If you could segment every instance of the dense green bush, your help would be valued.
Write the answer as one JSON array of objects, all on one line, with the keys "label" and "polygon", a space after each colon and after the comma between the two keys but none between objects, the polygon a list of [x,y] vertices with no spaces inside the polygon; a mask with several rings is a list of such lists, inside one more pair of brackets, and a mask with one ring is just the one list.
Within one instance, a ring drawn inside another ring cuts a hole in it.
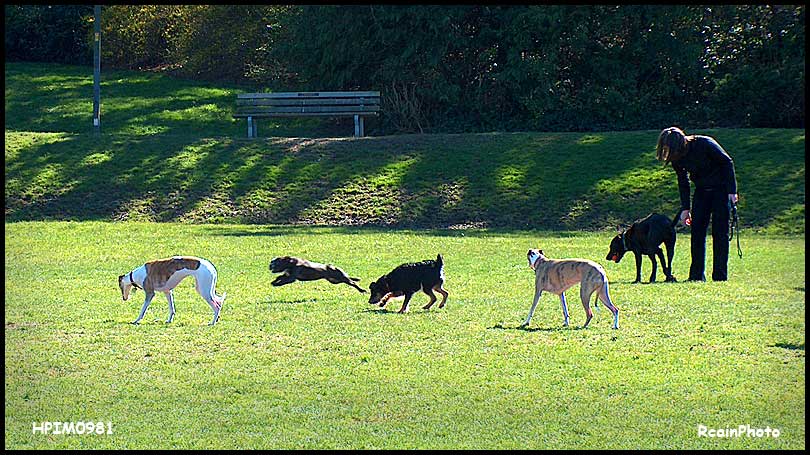
[{"label": "dense green bush", "polygon": [[103,8],[101,24],[102,30],[102,60],[106,66],[133,69],[149,69],[171,65],[176,57],[177,40],[183,22],[188,13],[188,7],[171,5],[117,5]]},{"label": "dense green bush", "polygon": [[92,60],[92,52],[89,41],[92,25],[93,7],[89,5],[8,5],[4,5],[5,59],[12,61],[33,61],[67,63],[90,64]]},{"label": "dense green bush", "polygon": [[210,5],[116,5],[104,7],[102,21],[105,43],[102,47],[103,60],[115,68],[169,70],[175,75],[196,79],[259,84],[263,82],[280,80],[279,72],[268,56],[269,48],[273,46],[273,25],[289,7],[253,5],[242,6]]}]

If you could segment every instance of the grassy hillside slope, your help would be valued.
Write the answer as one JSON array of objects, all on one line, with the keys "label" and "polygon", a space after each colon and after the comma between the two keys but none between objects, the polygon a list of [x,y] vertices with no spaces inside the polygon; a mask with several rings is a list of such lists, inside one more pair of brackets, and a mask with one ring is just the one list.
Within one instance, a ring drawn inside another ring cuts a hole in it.
[{"label": "grassy hillside slope", "polygon": [[[637,219],[655,210],[672,216],[679,205],[674,172],[654,160],[654,147],[658,131],[595,133],[498,133],[447,135],[406,135],[351,138],[350,123],[302,120],[262,121],[259,140],[246,140],[244,123],[230,118],[238,88],[224,88],[148,74],[125,72],[106,73],[102,87],[102,137],[91,135],[92,76],[88,68],[50,65],[6,64],[5,203],[7,221],[47,219],[168,221],[443,227],[457,226],[556,229],[601,229]],[[741,196],[740,213],[742,226],[775,233],[804,233],[805,130],[791,129],[715,130],[688,131],[715,136],[735,159]],[[374,134],[373,119],[367,131]]]}]

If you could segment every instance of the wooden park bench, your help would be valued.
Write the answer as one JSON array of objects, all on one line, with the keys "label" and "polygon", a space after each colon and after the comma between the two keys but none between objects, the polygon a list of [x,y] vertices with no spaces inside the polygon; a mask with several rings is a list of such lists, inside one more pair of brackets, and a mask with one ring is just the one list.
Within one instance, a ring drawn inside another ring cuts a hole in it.
[{"label": "wooden park bench", "polygon": [[237,94],[237,104],[234,118],[247,118],[248,138],[257,138],[257,118],[262,117],[326,116],[330,117],[343,116],[353,116],[355,128],[354,137],[360,137],[364,136],[364,125],[363,116],[370,115],[378,115],[380,107],[380,91],[344,91],[342,92],[290,92],[268,93],[253,93]]}]

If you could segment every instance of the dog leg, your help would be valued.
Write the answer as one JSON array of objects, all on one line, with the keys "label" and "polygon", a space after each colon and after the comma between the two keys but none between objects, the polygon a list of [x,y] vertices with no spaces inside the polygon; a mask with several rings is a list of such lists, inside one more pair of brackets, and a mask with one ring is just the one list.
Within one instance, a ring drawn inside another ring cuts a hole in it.
[{"label": "dog leg", "polygon": [[533,299],[533,302],[526,320],[524,322],[520,327],[528,327],[540,297],[542,293],[542,289],[536,289],[535,295]]},{"label": "dog leg", "polygon": [[449,293],[445,290],[442,287],[442,283],[440,283],[435,287],[433,289],[438,292],[442,295],[442,300],[439,305],[438,308],[443,308],[447,300]]},{"label": "dog leg", "polygon": [[367,291],[363,289],[357,285],[352,281],[346,281],[345,283],[353,287],[359,291],[359,292],[364,293]]},{"label": "dog leg", "polygon": [[209,298],[203,297],[207,304],[208,303],[211,308],[213,313],[213,317],[211,321],[208,325],[211,326],[215,325],[218,320],[221,309],[221,305],[217,302],[209,297]]},{"label": "dog leg", "polygon": [[673,235],[673,240],[665,243],[668,259],[668,265],[667,269],[668,273],[666,279],[667,282],[675,282],[677,281],[674,276],[672,270],[672,263],[674,255],[674,249],[675,243]]},{"label": "dog leg", "polygon": [[580,293],[582,302],[587,318],[583,328],[587,328],[587,327],[593,316],[593,313],[590,307],[590,298],[594,291],[594,287],[592,283],[586,284],[584,281],[580,286]]},{"label": "dog leg", "polygon": [[153,290],[145,291],[145,301],[143,305],[140,313],[138,317],[132,324],[139,324],[143,318],[155,294]]},{"label": "dog leg", "polygon": [[608,308],[613,314],[614,318],[613,329],[618,329],[619,327],[618,319],[619,311],[617,307],[613,304],[610,298],[608,288],[609,287],[606,281],[603,286],[598,290],[598,299],[602,301]]},{"label": "dog leg", "polygon": [[429,303],[423,307],[423,309],[428,310],[430,309],[433,304],[437,301],[437,299],[435,295],[430,288],[426,288],[428,289],[423,289],[423,293],[424,292],[428,295],[429,295],[430,299]]},{"label": "dog leg", "polygon": [[173,293],[171,290],[164,293],[164,294],[168,302],[169,308],[169,315],[167,321],[166,319],[166,323],[171,323],[175,314],[175,308],[173,298]]},{"label": "dog leg", "polygon": [[560,294],[561,305],[564,318],[564,327],[568,327],[569,325],[569,316],[568,312],[566,299],[564,293],[564,292]]},{"label": "dog leg", "polygon": [[399,313],[404,313],[408,311],[408,306],[411,298],[413,294],[412,293],[408,293],[406,294],[405,295],[405,299],[403,304],[400,310],[399,309]]},{"label": "dog leg", "polygon": [[384,308],[389,300],[393,297],[393,294],[389,292],[385,295],[383,297],[380,301],[379,306],[380,308]]},{"label": "dog leg", "polygon": [[634,282],[632,283],[640,283],[641,281],[641,272],[642,258],[640,254],[641,253],[638,253],[634,252],[636,268],[636,277]]},{"label": "dog leg", "polygon": [[656,254],[660,260],[662,268],[664,268],[665,275],[667,275],[666,264],[663,256],[663,252],[659,246],[655,254],[649,255],[651,261],[653,266],[653,270],[650,279],[650,283],[655,282],[656,277],[657,267]]},{"label": "dog leg", "polygon": [[293,277],[289,275],[285,274],[279,276],[271,282],[271,285],[276,286],[280,286],[294,282],[297,280]]},{"label": "dog leg", "polygon": [[667,262],[665,260],[664,254],[662,249],[659,247],[656,252],[661,264],[661,266],[664,270],[665,277],[665,281],[669,281],[669,279],[671,275],[671,271],[670,267],[667,266]]},{"label": "dog leg", "polygon": [[217,322],[221,308],[221,303],[214,299],[214,285],[215,281],[210,276],[196,279],[196,291],[205,301],[211,307],[213,314],[212,321],[207,325],[212,326]]}]

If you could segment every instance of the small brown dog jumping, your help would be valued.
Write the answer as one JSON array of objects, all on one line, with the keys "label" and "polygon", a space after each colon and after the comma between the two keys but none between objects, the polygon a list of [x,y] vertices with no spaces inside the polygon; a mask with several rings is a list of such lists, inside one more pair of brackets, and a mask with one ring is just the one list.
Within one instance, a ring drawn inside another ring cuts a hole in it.
[{"label": "small brown dog jumping", "polygon": [[322,264],[295,257],[286,256],[274,258],[270,263],[269,268],[272,273],[284,273],[272,281],[272,286],[280,286],[294,282],[297,280],[304,281],[308,281],[324,279],[334,284],[344,283],[353,287],[362,293],[367,292],[354,283],[361,279],[350,277],[342,270],[330,264]]},{"label": "small brown dog jumping", "polygon": [[564,326],[568,326],[569,318],[564,291],[580,282],[580,294],[587,318],[583,328],[587,327],[592,317],[589,301],[593,293],[597,292],[598,297],[613,314],[614,318],[613,328],[618,330],[618,310],[611,301],[608,291],[608,280],[603,267],[592,261],[584,259],[567,259],[555,260],[546,258],[541,249],[530,249],[526,255],[530,266],[535,272],[536,277],[534,299],[527,318],[521,327],[528,327],[540,297],[543,291],[548,291],[560,295],[564,320]]}]

